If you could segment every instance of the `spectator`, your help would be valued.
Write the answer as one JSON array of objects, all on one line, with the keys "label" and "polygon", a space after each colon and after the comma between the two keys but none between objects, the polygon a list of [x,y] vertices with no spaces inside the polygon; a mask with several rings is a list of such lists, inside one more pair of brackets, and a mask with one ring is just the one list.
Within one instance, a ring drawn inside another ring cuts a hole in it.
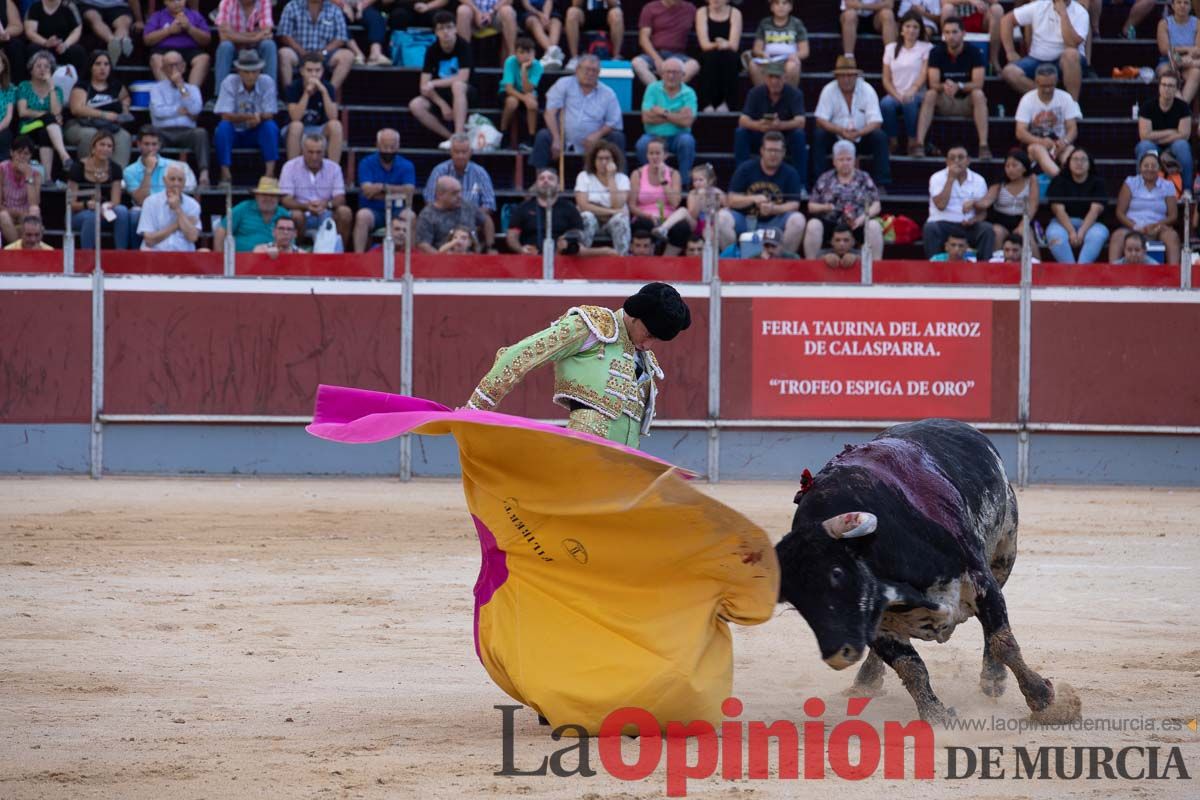
[{"label": "spectator", "polygon": [[5,246],[4,250],[47,251],[55,249],[43,241],[44,229],[43,222],[40,216],[29,215],[23,218],[20,227],[21,237]]},{"label": "spectator", "polygon": [[450,159],[434,167],[424,188],[423,197],[427,204],[434,201],[436,182],[441,176],[448,175],[457,179],[460,183],[463,196],[475,207],[482,211],[483,241],[489,252],[494,247],[495,227],[490,212],[496,212],[496,203],[493,185],[488,171],[472,161],[469,137],[464,133],[451,136]]},{"label": "spectator", "polygon": [[711,164],[706,163],[692,167],[692,187],[687,196],[686,203],[664,222],[663,227],[669,231],[675,224],[678,218],[686,221],[693,237],[703,238],[705,232],[709,225],[715,225],[719,249],[728,246],[732,241],[723,240],[718,219],[722,210],[727,204],[726,194],[716,186],[716,173]]},{"label": "spectator", "polygon": [[1040,64],[1036,70],[1037,88],[1025,94],[1020,100],[1015,116],[1017,140],[1026,146],[1030,160],[1036,162],[1044,173],[1052,178],[1058,174],[1068,158],[1078,134],[1077,121],[1081,116],[1078,104],[1067,92],[1055,88],[1058,76],[1056,68],[1051,64]]},{"label": "spectator", "polygon": [[27,216],[40,217],[41,173],[32,167],[33,143],[28,137],[20,136],[12,144],[9,160],[0,163],[0,233],[6,241],[16,240],[22,220]]},{"label": "spectator", "polygon": [[548,92],[544,117],[547,127],[537,133],[530,161],[537,168],[545,167],[563,151],[564,147],[569,151],[586,151],[598,140],[605,139],[613,143],[623,152],[625,148],[622,113],[616,94],[611,88],[599,82],[599,60],[593,54],[579,58],[575,74],[558,79]]},{"label": "spectator", "polygon": [[[97,249],[100,245],[96,238],[96,218],[99,213],[102,222],[112,222],[115,249],[128,249],[131,242],[130,218],[128,209],[122,203],[122,170],[111,158],[115,146],[112,134],[100,130],[93,139],[89,154],[73,163],[68,172],[67,190],[73,213],[73,229],[81,234],[81,247],[86,250]],[[109,188],[109,199],[98,203],[93,192],[99,187],[103,198],[103,187]]]},{"label": "spectator", "polygon": [[[391,60],[382,53],[387,37],[387,27],[381,13],[371,14],[369,23],[366,12],[370,7],[371,0],[356,0],[332,0],[346,18],[347,26],[354,22],[361,22],[365,28],[370,50],[370,64],[374,66],[391,65]],[[359,44],[348,31],[346,46],[351,52],[354,64],[363,65],[368,64],[368,57],[363,53]]]},{"label": "spectator", "polygon": [[336,91],[330,82],[323,78],[324,66],[319,55],[311,52],[304,55],[299,75],[286,90],[285,95],[290,120],[287,130],[287,158],[293,158],[299,155],[302,136],[307,133],[319,133],[324,135],[329,143],[329,158],[340,163],[343,139],[343,128],[338,116],[338,107],[334,98]]},{"label": "spectator", "polygon": [[684,253],[684,257],[703,257],[705,242],[702,236],[694,234],[688,239]]},{"label": "spectator", "polygon": [[977,207],[988,209],[987,219],[993,224],[995,242],[1003,242],[1010,233],[1022,236],[1029,234],[1022,226],[1023,215],[1028,214],[1031,221],[1035,218],[1040,202],[1038,181],[1032,174],[1030,161],[1019,148],[1010,151],[1004,162],[1004,179],[989,188],[987,195]]},{"label": "spectator", "polygon": [[272,230],[272,239],[268,242],[256,244],[251,251],[257,253],[265,253],[274,260],[281,254],[295,254],[306,252],[296,245],[297,231],[296,221],[286,214],[276,218]]},{"label": "spectator", "polygon": [[584,156],[584,169],[578,174],[574,189],[574,197],[582,219],[582,244],[590,248],[597,233],[604,230],[609,236],[618,255],[625,255],[630,251],[631,223],[626,203],[630,192],[630,180],[623,172],[623,155],[610,141],[597,141]]},{"label": "spectator", "polygon": [[686,55],[687,40],[694,27],[697,7],[686,0],[652,0],[643,7],[639,17],[639,28],[638,39],[642,54],[633,59],[632,66],[639,79],[647,86],[654,82],[656,73],[661,76],[664,62],[674,56],[684,65],[684,82],[689,83],[699,73],[699,63]]},{"label": "spectator", "polygon": [[831,241],[833,231],[840,226],[847,226],[858,244],[869,247],[875,260],[883,257],[883,229],[877,218],[881,211],[878,190],[869,175],[856,167],[856,152],[853,144],[846,140],[840,140],[833,147],[833,169],[820,176],[816,182],[808,204],[809,217],[804,238],[805,258],[816,258],[820,249]]},{"label": "spectator", "polygon": [[1189,104],[1176,96],[1179,79],[1175,73],[1166,73],[1159,76],[1157,96],[1153,99],[1148,98],[1141,104],[1138,123],[1139,140],[1134,154],[1139,160],[1144,153],[1152,151],[1169,151],[1181,165],[1184,188],[1192,186],[1193,170],[1193,161],[1190,143],[1192,128],[1192,119]]},{"label": "spectator", "polygon": [[[349,13],[353,13],[367,29],[367,42],[368,46],[366,62],[374,67],[391,67],[391,58],[383,50],[389,47],[388,38],[388,19],[383,18],[386,13],[391,20],[396,19],[396,13],[402,6],[400,0],[360,0],[352,5],[347,6]],[[408,28],[408,25],[393,25],[397,28]],[[353,36],[349,41],[354,42]]]},{"label": "spectator", "polygon": [[138,0],[128,3],[123,0],[80,0],[83,18],[95,34],[107,48],[111,63],[115,65],[121,56],[131,56],[133,49],[133,42],[130,33],[135,21],[139,25],[143,25],[142,10]]},{"label": "spectator", "polygon": [[995,234],[993,227],[982,217],[982,202],[989,192],[983,177],[970,169],[970,160],[964,145],[956,144],[950,147],[946,156],[946,168],[933,174],[929,181],[929,212],[923,231],[923,240],[926,257],[935,260],[936,255],[943,252],[949,236],[953,234],[960,236],[965,242],[970,242],[977,252],[991,253],[994,248]]},{"label": "spectator", "polygon": [[885,46],[894,42],[897,38],[896,21],[894,10],[894,0],[842,0],[841,5],[840,23],[843,49],[843,55],[853,59],[858,32],[865,19],[871,18],[874,31],[882,34]]},{"label": "spectator", "polygon": [[125,87],[112,73],[112,60],[106,51],[95,51],[90,58],[88,78],[77,83],[70,91],[69,106],[72,117],[67,123],[64,132],[65,143],[75,147],[77,153],[86,154],[90,148],[91,141],[97,131],[103,129],[113,134],[116,145],[114,160],[122,166],[129,163],[132,140],[131,133],[121,126],[134,121],[130,110],[131,98]]},{"label": "spectator", "polygon": [[[926,155],[926,137],[935,114],[946,116],[973,117],[978,138],[980,158],[991,158],[991,152],[988,143],[988,106],[984,92],[985,78],[984,60],[977,48],[965,42],[961,20],[950,18],[942,22],[943,43],[930,50],[928,64],[928,89],[922,101],[918,121],[916,142],[909,145],[909,156],[921,157]],[[937,156],[942,153],[935,147],[929,147],[929,154]]]},{"label": "spectator", "polygon": [[562,13],[554,9],[554,0],[513,0],[517,7],[518,27],[532,37],[543,50],[542,65],[547,68],[557,69],[562,68],[565,56],[559,45],[562,36],[563,24]]},{"label": "spectator", "polygon": [[675,255],[681,252],[692,231],[684,218],[676,217],[669,228],[666,221],[672,218],[681,201],[681,176],[665,164],[666,151],[664,141],[656,138],[650,141],[646,148],[646,164],[633,172],[630,177],[629,204],[633,228],[651,228],[654,235],[667,241],[665,255]]},{"label": "spectator", "polygon": [[327,0],[290,0],[282,13],[276,33],[279,45],[279,76],[283,85],[290,85],[297,67],[306,53],[317,52],[332,71],[330,82],[335,89],[340,89],[354,63],[354,56],[347,47],[348,31],[344,15],[335,5]]},{"label": "spectator", "polygon": [[245,49],[255,49],[264,61],[264,74],[278,83],[278,52],[274,37],[274,20],[270,0],[220,0],[216,21],[217,29],[221,40],[216,52],[215,84],[218,88],[231,72],[238,51]]},{"label": "spectator", "polygon": [[393,204],[393,217],[401,216],[407,218],[413,216],[411,209],[415,189],[416,175],[412,162],[399,154],[400,136],[397,130],[386,128],[376,134],[376,152],[367,156],[358,163],[357,175],[360,185],[359,208],[355,217],[354,240],[355,253],[366,251],[370,232],[385,225],[388,194],[399,195],[401,199]]},{"label": "spectator", "polygon": [[760,233],[760,241],[761,247],[758,258],[765,260],[792,259],[797,259],[798,255],[794,252],[785,249],[782,244],[782,235],[780,230],[776,228],[765,228]]},{"label": "spectator", "polygon": [[211,59],[206,50],[212,40],[211,31],[205,18],[195,10],[185,8],[184,0],[164,0],[165,8],[155,12],[146,22],[144,37],[145,44],[151,49],[150,66],[155,79],[161,81],[170,77],[165,73],[163,62],[167,53],[177,51],[190,66],[188,83],[200,88],[207,77]]},{"label": "spectator", "polygon": [[326,142],[321,134],[307,134],[303,140],[301,156],[287,161],[280,173],[280,189],[284,192],[283,205],[290,210],[299,230],[317,230],[329,217],[334,220],[340,238],[339,249],[350,240],[352,213],[345,199],[345,183],[341,166],[326,157]]},{"label": "spectator", "polygon": [[649,229],[640,229],[632,232],[630,250],[629,255],[636,257],[654,257],[656,254],[656,248],[653,235]]},{"label": "spectator", "polygon": [[1148,264],[1153,263],[1148,255],[1146,238],[1142,234],[1135,231],[1130,231],[1125,236],[1122,249],[1122,257],[1113,262],[1117,264]]},{"label": "spectator", "polygon": [[536,135],[537,129],[538,99],[538,88],[544,69],[541,63],[534,59],[534,42],[527,37],[519,37],[515,43],[515,54],[507,57],[504,64],[499,90],[504,97],[504,102],[500,127],[501,131],[508,131],[512,121],[520,111],[524,109],[530,140]]},{"label": "spectator", "polygon": [[10,144],[15,131],[19,126],[19,120],[16,115],[15,106],[15,94],[18,86],[13,83],[11,65],[5,53],[0,49],[0,158],[7,158]]},{"label": "spectator", "polygon": [[1126,39],[1137,39],[1137,28],[1155,7],[1159,4],[1160,0],[1131,0],[1129,12],[1125,23],[1121,29],[1121,33]]},{"label": "spectator", "polygon": [[808,168],[808,147],[805,132],[806,123],[804,97],[801,90],[785,83],[783,65],[773,61],[764,67],[765,83],[749,91],[734,134],[734,156],[739,165],[751,159],[752,153],[759,151],[765,134],[776,132],[785,138],[786,146],[791,156],[791,162],[800,177],[802,186],[807,186]]},{"label": "spectator", "polygon": [[431,29],[435,27],[434,20],[439,13],[451,7],[451,0],[427,0],[415,2],[411,0],[396,0],[394,9],[391,13],[389,19],[390,27],[395,30],[415,27]]},{"label": "spectator", "polygon": [[143,204],[137,228],[142,240],[141,249],[166,252],[194,252],[201,228],[199,202],[184,193],[185,174],[182,168],[177,165],[167,168],[165,179],[166,190],[149,195]]},{"label": "spectator", "polygon": [[699,109],[695,91],[682,83],[683,65],[677,58],[667,58],[660,68],[661,80],[651,83],[645,90],[642,106],[642,120],[645,133],[637,141],[636,148],[639,160],[642,164],[646,163],[648,142],[656,138],[663,142],[668,152],[675,156],[681,176],[689,176],[695,158],[696,142],[691,133],[691,126]]},{"label": "spectator", "polygon": [[852,230],[844,223],[839,223],[832,231],[829,248],[821,250],[816,256],[828,267],[834,269],[849,269],[859,262],[861,255],[860,250],[854,249],[855,238]]},{"label": "spectator", "polygon": [[515,5],[522,0],[461,0],[456,11],[456,31],[467,42],[471,42],[473,30],[494,29],[500,33],[503,42],[502,53],[511,55],[515,52],[518,28],[518,13]]},{"label": "spectator", "polygon": [[546,168],[538,171],[535,185],[531,196],[520,204],[511,214],[506,239],[509,248],[515,253],[534,254],[540,253],[546,237],[546,211],[550,210],[550,238],[554,239],[557,252],[566,255],[583,255],[616,254],[611,248],[582,247],[582,218],[572,198],[560,195],[557,174],[553,169]]},{"label": "spectator", "polygon": [[719,224],[723,241],[736,241],[738,235],[751,230],[750,218],[756,218],[756,228],[776,227],[784,231],[783,248],[796,253],[805,231],[805,218],[799,210],[803,184],[797,171],[784,162],[786,151],[783,135],[777,130],[764,134],[759,159],[740,163],[731,180],[727,200],[729,210],[719,212]]},{"label": "spectator", "polygon": [[742,16],[740,10],[730,6],[728,0],[708,0],[707,5],[697,10],[696,23],[697,39],[701,50],[699,80],[699,102],[706,112],[717,110],[724,112],[730,111],[730,103],[736,103],[740,66],[738,53],[742,31]]},{"label": "spectator", "polygon": [[163,68],[167,78],[156,83],[151,91],[150,114],[152,123],[159,133],[162,141],[168,145],[187,149],[194,156],[201,189],[209,185],[209,142],[207,130],[197,126],[196,121],[203,108],[203,101],[199,88],[183,81],[184,60],[180,53],[172,51],[163,55]]},{"label": "spectator", "polygon": [[45,50],[40,50],[31,57],[28,66],[31,78],[18,86],[15,94],[17,113],[21,121],[17,130],[19,134],[29,136],[39,148],[40,163],[44,168],[47,179],[53,174],[53,156],[57,153],[66,172],[73,163],[64,146],[62,127],[62,114],[64,99],[61,88],[53,84],[52,77],[56,64],[53,56]]},{"label": "spectator", "polygon": [[919,13],[912,9],[900,19],[900,38],[895,43],[884,48],[882,72],[882,85],[886,93],[880,102],[883,128],[888,137],[890,154],[898,152],[901,117],[903,118],[906,140],[911,152],[916,150],[918,121],[928,79],[929,54],[933,47],[927,40],[927,30]]},{"label": "spectator", "polygon": [[[438,39],[427,49],[420,77],[420,93],[410,101],[409,108],[422,125],[445,139],[449,139],[452,133],[441,121],[453,122],[454,133],[464,132],[468,107],[476,91],[469,84],[473,64],[469,42],[457,36],[454,19],[448,12],[439,12],[435,17],[435,33]],[[441,120],[431,112],[435,105],[440,113]]]},{"label": "spectator", "polygon": [[1047,192],[1053,217],[1046,231],[1047,242],[1055,262],[1088,264],[1096,262],[1109,235],[1108,228],[1099,220],[1105,209],[1108,194],[1103,177],[1092,173],[1090,158],[1086,151],[1077,147],[1070,155],[1066,169],[1051,181]]},{"label": "spectator", "polygon": [[22,18],[20,5],[14,0],[0,0],[0,56],[3,60],[3,70],[2,77],[4,84],[3,88],[7,89],[9,84],[15,83],[24,78],[23,74],[15,75],[10,73],[10,68],[15,67],[20,73],[24,73],[25,51],[24,23]]},{"label": "spectator", "polygon": [[434,201],[426,204],[417,218],[415,237],[416,249],[426,253],[438,253],[440,248],[446,241],[455,227],[464,226],[476,231],[482,226],[483,212],[469,200],[463,198],[462,184],[455,178],[445,174],[436,180]]},{"label": "spectator", "polygon": [[451,230],[447,239],[438,249],[438,254],[464,254],[476,252],[477,248],[472,233],[472,229],[466,226],[457,226]]},{"label": "spectator", "polygon": [[1166,252],[1166,264],[1179,264],[1180,238],[1174,227],[1179,218],[1175,187],[1160,175],[1160,164],[1157,152],[1149,150],[1138,159],[1138,174],[1125,179],[1118,193],[1115,216],[1120,225],[1111,235],[1109,246],[1109,262],[1117,262],[1124,252],[1124,240],[1129,232],[1136,232],[1145,236],[1146,240],[1157,240],[1163,242]]},{"label": "spectator", "polygon": [[[1064,87],[1074,99],[1078,101],[1083,71],[1087,69],[1087,62],[1084,56],[1084,44],[1091,27],[1088,10],[1076,0],[1035,0],[1018,7],[1004,16],[1001,25],[1001,39],[1008,61],[1001,74],[1005,81],[1017,92],[1024,94],[1034,89],[1034,77],[1038,66],[1043,63],[1053,63],[1062,75]],[[1027,57],[1019,58],[1014,44],[1013,29],[1015,25],[1032,26],[1032,39]]]},{"label": "spectator", "polygon": [[[1021,255],[1023,244],[1023,240],[1021,236],[1014,234],[1010,234],[1003,239],[1000,250],[994,252],[988,263],[1013,263],[1017,264],[1021,263]],[[1041,263],[1036,257],[1031,257],[1031,263]]]},{"label": "spectator", "polygon": [[135,235],[135,241],[131,242],[131,248],[136,246],[136,233],[140,217],[140,208],[151,194],[166,191],[165,175],[168,169],[176,167],[182,170],[185,176],[184,191],[190,194],[196,190],[197,182],[192,170],[185,163],[160,156],[160,138],[156,129],[148,125],[140,129],[138,139],[139,157],[123,169],[123,189],[131,194],[133,207],[130,212],[130,229]]},{"label": "spectator", "polygon": [[882,118],[877,92],[861,78],[861,71],[852,57],[840,56],[834,69],[835,79],[823,88],[815,113],[817,127],[814,131],[813,156],[813,169],[819,173],[829,169],[829,155],[832,145],[840,138],[856,144],[860,150],[865,150],[872,156],[872,177],[882,193],[891,182],[891,175],[887,135],[881,130]]},{"label": "spectator", "polygon": [[[973,33],[989,33],[988,54],[992,71],[997,74],[1001,71],[999,56],[1002,49],[1000,38],[1001,23],[1004,11],[999,0],[946,0],[941,9],[941,20],[957,17],[962,21],[963,31]],[[1018,5],[1029,0],[1019,0]]]},{"label": "spectator", "polygon": [[[397,216],[393,216],[391,224],[391,229],[392,245],[395,253],[400,254],[405,250],[409,224],[407,220]],[[370,247],[372,252],[384,249],[385,242]]]},{"label": "spectator", "polygon": [[[24,31],[27,47],[57,55],[66,63],[74,67],[77,77],[85,74],[87,53],[79,43],[83,31],[81,18],[77,9],[69,0],[34,0],[25,13]],[[29,74],[33,74],[32,61],[30,61]],[[57,63],[50,70],[56,69]]]},{"label": "spectator", "polygon": [[1192,14],[1190,0],[1171,0],[1171,13],[1158,23],[1157,40],[1160,56],[1158,67],[1158,76],[1177,71],[1181,73],[1184,83],[1178,96],[1190,107],[1200,85],[1200,20]]},{"label": "spectator", "polygon": [[950,262],[954,263],[977,262],[977,253],[968,249],[968,237],[960,231],[953,231],[948,234],[944,243],[943,251],[932,256],[929,260],[933,262]]},{"label": "spectator", "polygon": [[745,60],[752,87],[761,86],[765,80],[764,65],[768,63],[782,62],[784,66],[784,79],[791,85],[798,88],[803,61],[810,53],[807,30],[803,22],[792,15],[793,5],[791,0],[771,0],[769,7],[770,13],[761,20],[757,28],[752,49]]},{"label": "spectator", "polygon": [[214,251],[223,251],[228,226],[234,237],[236,252],[252,252],[259,246],[273,241],[275,225],[279,219],[291,219],[293,231],[298,229],[287,210],[280,204],[284,194],[280,189],[278,179],[266,176],[261,178],[253,192],[254,198],[242,201],[233,207],[229,221],[223,218],[214,228]]},{"label": "spectator", "polygon": [[277,108],[277,93],[274,81],[262,73],[264,63],[257,51],[248,49],[241,52],[236,63],[237,75],[228,75],[220,88],[214,111],[222,120],[216,128],[215,143],[222,182],[232,182],[231,164],[234,146],[257,145],[264,161],[266,175],[273,177],[279,153],[279,129],[274,118]]},{"label": "spectator", "polygon": [[607,47],[609,59],[620,59],[624,30],[624,19],[619,0],[571,0],[571,4],[566,11],[564,30],[570,57],[565,69],[573,72],[578,64],[578,58],[582,53],[580,49],[580,35],[582,31],[608,31]]}]

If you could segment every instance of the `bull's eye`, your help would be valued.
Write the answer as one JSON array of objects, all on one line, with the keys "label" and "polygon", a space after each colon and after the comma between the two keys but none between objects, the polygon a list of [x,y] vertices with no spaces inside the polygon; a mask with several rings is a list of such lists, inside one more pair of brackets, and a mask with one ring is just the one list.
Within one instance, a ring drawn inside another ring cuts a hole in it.
[{"label": "bull's eye", "polygon": [[845,576],[843,568],[834,566],[830,573],[830,583],[833,588],[839,588],[842,586]]}]

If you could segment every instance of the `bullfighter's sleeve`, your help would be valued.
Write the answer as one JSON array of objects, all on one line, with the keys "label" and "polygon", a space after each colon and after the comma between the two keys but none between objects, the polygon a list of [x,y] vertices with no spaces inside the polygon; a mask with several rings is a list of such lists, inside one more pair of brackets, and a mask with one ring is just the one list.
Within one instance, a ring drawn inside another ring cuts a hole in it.
[{"label": "bullfighter's sleeve", "polygon": [[579,352],[588,341],[591,332],[579,314],[568,314],[549,327],[528,337],[513,345],[499,350],[493,365],[474,390],[467,403],[468,407],[481,410],[495,410],[503,398],[531,371],[544,364],[563,359]]}]

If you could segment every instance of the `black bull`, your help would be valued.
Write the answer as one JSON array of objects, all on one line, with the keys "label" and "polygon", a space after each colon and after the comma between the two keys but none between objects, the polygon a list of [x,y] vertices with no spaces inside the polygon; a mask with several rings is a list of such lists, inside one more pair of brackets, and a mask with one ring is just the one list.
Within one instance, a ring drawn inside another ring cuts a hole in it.
[{"label": "black bull", "polygon": [[791,531],[777,546],[782,578],[780,599],[795,606],[814,631],[823,659],[837,670],[854,664],[870,649],[850,692],[867,697],[880,691],[885,663],[895,671],[914,700],[922,720],[941,721],[953,714],[931,690],[928,672],[910,639],[946,641],[959,623],[976,616],[983,627],[985,644],[980,688],[992,698],[1003,693],[1008,667],[1036,718],[1048,721],[1078,719],[1080,705],[1069,685],[1056,688],[1027,665],[1010,628],[1002,589],[1013,567],[1017,550],[1017,505],[1000,458],[988,439],[970,426],[950,420],[932,419],[892,427],[864,445],[846,448],[800,489]]}]

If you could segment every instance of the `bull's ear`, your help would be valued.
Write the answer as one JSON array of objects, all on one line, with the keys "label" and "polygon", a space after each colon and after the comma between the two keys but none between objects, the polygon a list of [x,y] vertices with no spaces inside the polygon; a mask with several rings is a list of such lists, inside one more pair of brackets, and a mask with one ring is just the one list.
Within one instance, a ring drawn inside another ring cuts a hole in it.
[{"label": "bull's ear", "polygon": [[831,538],[838,539],[846,539],[863,537],[874,532],[877,526],[877,519],[874,514],[859,511],[838,515],[823,522],[822,527]]}]

